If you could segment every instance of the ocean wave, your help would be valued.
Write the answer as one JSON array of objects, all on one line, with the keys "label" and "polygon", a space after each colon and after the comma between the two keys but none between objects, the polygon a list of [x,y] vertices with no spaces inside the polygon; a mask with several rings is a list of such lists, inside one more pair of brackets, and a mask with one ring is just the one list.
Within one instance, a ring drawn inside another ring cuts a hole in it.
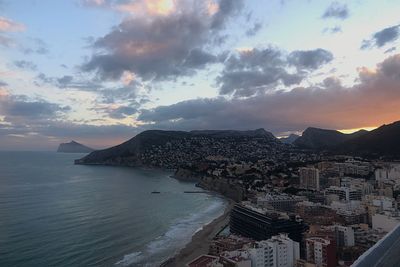
[{"label": "ocean wave", "polygon": [[134,252],[130,254],[124,256],[122,260],[121,260],[114,264],[117,266],[128,266],[133,264],[136,263],[140,262],[143,258],[142,252]]},{"label": "ocean wave", "polygon": [[125,256],[122,260],[116,263],[116,265],[123,266],[139,265],[140,266],[153,266],[160,263],[176,253],[191,241],[192,236],[199,231],[206,225],[211,222],[216,218],[222,215],[226,207],[226,203],[223,199],[218,199],[213,202],[205,209],[199,212],[193,213],[172,223],[167,232],[147,244],[143,251],[138,252],[134,252]]}]

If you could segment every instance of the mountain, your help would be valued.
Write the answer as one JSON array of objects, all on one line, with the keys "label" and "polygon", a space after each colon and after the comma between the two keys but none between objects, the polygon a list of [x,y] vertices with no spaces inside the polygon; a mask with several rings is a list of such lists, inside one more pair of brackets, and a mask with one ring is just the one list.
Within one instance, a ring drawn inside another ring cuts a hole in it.
[{"label": "mountain", "polygon": [[383,125],[376,129],[356,137],[341,144],[335,149],[339,152],[367,156],[389,156],[400,157],[400,121],[398,121],[387,125]]},{"label": "mountain", "polygon": [[355,138],[362,136],[368,132],[364,130],[361,130],[351,134],[345,134],[335,130],[331,130],[309,127],[303,132],[302,136],[298,138],[294,141],[294,145],[302,148],[313,149],[326,149],[338,146],[338,145]]},{"label": "mountain", "polygon": [[142,132],[131,139],[119,145],[106,149],[93,152],[81,159],[75,161],[76,164],[97,164],[112,165],[135,166],[144,166],[170,168],[175,168],[183,164],[188,164],[214,156],[233,159],[255,158],[266,159],[270,150],[278,149],[283,145],[269,132],[262,129],[258,129],[253,131],[213,130],[204,130],[187,132],[183,131],[171,131],[151,130]]},{"label": "mountain", "polygon": [[68,153],[89,153],[95,150],[79,143],[74,141],[72,141],[68,143],[64,143],[60,144],[57,150],[57,152]]},{"label": "mountain", "polygon": [[295,134],[291,134],[287,137],[284,137],[279,139],[282,143],[289,144],[293,144],[300,136]]}]

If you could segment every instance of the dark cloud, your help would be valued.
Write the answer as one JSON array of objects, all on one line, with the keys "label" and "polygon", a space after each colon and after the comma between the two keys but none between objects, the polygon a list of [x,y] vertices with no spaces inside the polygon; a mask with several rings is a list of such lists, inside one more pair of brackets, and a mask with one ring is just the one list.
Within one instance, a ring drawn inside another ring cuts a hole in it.
[{"label": "dark cloud", "polygon": [[231,17],[236,15],[239,14],[242,9],[245,3],[241,0],[234,0],[236,1],[228,0],[220,0],[218,3],[219,7],[217,13],[212,16],[211,30],[212,29],[218,29],[218,30],[225,27],[227,22]]},{"label": "dark cloud", "polygon": [[332,2],[330,6],[327,8],[322,16],[322,18],[326,19],[329,18],[334,18],[343,20],[349,17],[349,12],[348,8],[346,4],[341,4],[335,1],[336,2]]},{"label": "dark cloud", "polygon": [[0,87],[4,87],[9,85],[5,82],[0,80]]},{"label": "dark cloud", "polygon": [[302,130],[309,126],[338,129],[345,129],[379,125],[398,120],[400,116],[399,110],[400,102],[400,54],[390,57],[377,66],[376,71],[372,72],[366,69],[360,69],[360,83],[350,87],[344,87],[338,78],[332,77],[326,78],[321,85],[305,88],[301,87],[288,91],[277,91],[244,99],[235,98],[230,100],[221,97],[212,99],[198,99],[180,102],[169,106],[162,106],[148,110],[142,110],[138,118],[145,123],[149,123],[149,127],[168,129],[251,129],[263,127],[276,133]]},{"label": "dark cloud", "polygon": [[32,70],[34,70],[32,71],[37,70],[37,65],[31,61],[21,60],[17,61],[14,61],[14,65],[19,68],[22,69]]},{"label": "dark cloud", "polygon": [[36,80],[35,85],[40,86],[43,84],[49,84],[57,87],[63,89],[65,88],[76,89],[84,91],[98,91],[102,89],[103,87],[101,84],[89,79],[77,78],[73,76],[69,75],[65,75],[61,77],[50,77],[43,73],[40,73],[40,74],[36,76]]},{"label": "dark cloud", "polygon": [[[322,49],[318,49],[306,51],[295,51],[287,55],[280,50],[272,47],[264,49],[254,49],[246,51],[242,51],[237,54],[231,55],[225,62],[225,67],[221,75],[217,77],[217,83],[220,87],[220,94],[224,95],[231,94],[241,97],[247,97],[275,89],[275,87],[281,83],[286,86],[290,86],[295,84],[299,84],[306,76],[308,71],[312,71],[331,61],[334,58],[330,52]],[[296,67],[296,72],[289,72],[288,68],[292,66]]]},{"label": "dark cloud", "polygon": [[361,47],[361,49],[366,49],[374,47],[378,47],[378,48],[382,47],[387,44],[395,41],[399,38],[400,34],[400,25],[396,25],[384,29],[375,33],[372,37],[371,39],[363,40]]},{"label": "dark cloud", "polygon": [[295,51],[289,54],[288,61],[289,63],[299,69],[311,70],[315,70],[322,66],[323,65],[332,61],[333,57],[332,53],[326,50],[319,48],[319,49],[304,51]]},{"label": "dark cloud", "polygon": [[39,101],[35,100],[29,100],[26,96],[16,95],[0,95],[0,115],[4,116],[8,120],[12,123],[14,118],[26,118],[27,120],[47,118],[54,118],[58,113],[62,112],[66,112],[70,110],[70,107],[66,106],[62,106],[42,100]]},{"label": "dark cloud", "polygon": [[222,33],[228,20],[239,13],[243,4],[242,0],[236,1],[220,0],[218,12],[210,14],[205,1],[195,1],[191,4],[180,2],[179,10],[168,16],[148,16],[144,18],[137,16],[128,18],[103,37],[96,40],[93,47],[98,50],[81,68],[85,71],[96,71],[102,79],[119,79],[125,71],[135,72],[143,81],[154,80],[163,80],[174,79],[179,76],[192,75],[197,69],[202,68],[207,64],[215,61],[215,57],[211,54],[209,45],[222,42],[225,37]]}]

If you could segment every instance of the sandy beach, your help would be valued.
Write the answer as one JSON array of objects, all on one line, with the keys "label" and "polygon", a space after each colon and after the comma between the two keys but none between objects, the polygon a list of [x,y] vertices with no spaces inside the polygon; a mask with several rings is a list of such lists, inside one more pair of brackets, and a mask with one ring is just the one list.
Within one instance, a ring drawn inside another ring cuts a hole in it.
[{"label": "sandy beach", "polygon": [[194,259],[203,254],[208,254],[209,245],[211,241],[221,229],[227,225],[229,221],[229,216],[230,212],[233,207],[235,202],[229,199],[229,203],[225,210],[223,215],[215,219],[210,223],[206,225],[199,231],[193,236],[191,242],[189,243],[181,250],[175,255],[166,261],[160,266],[165,267],[181,267],[186,265],[190,261]]}]

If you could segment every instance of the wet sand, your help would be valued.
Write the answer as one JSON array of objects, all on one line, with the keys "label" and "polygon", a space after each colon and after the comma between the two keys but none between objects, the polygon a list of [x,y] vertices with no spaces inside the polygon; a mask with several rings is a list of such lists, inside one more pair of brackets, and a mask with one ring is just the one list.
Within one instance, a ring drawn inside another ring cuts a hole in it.
[{"label": "wet sand", "polygon": [[160,266],[165,267],[181,267],[186,266],[187,263],[192,260],[203,254],[208,254],[209,245],[212,240],[216,235],[220,231],[229,223],[229,216],[230,212],[233,207],[234,203],[231,199],[229,203],[225,210],[224,214],[219,217],[215,219],[210,223],[204,226],[201,230],[194,234],[190,243],[189,243],[181,250],[175,255],[166,261]]}]

